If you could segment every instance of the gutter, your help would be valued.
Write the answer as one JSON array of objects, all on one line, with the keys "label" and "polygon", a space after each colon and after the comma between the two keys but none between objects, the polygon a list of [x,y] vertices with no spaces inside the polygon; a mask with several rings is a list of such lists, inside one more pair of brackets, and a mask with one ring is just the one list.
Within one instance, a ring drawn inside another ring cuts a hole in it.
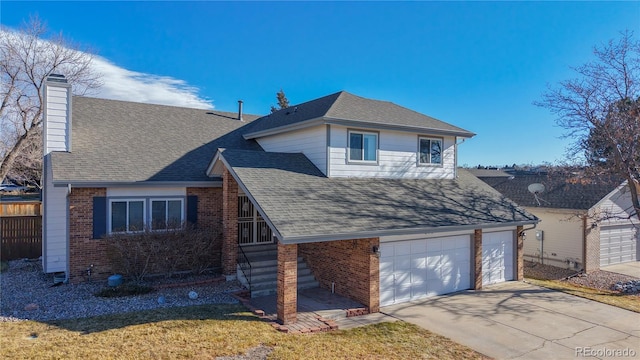
[{"label": "gutter", "polygon": [[374,230],[346,233],[340,233],[328,235],[289,236],[279,237],[277,238],[285,244],[295,244],[328,241],[341,240],[345,240],[376,237],[398,235],[427,234],[434,234],[438,233],[480,229],[478,228],[487,229],[523,226],[533,224],[533,227],[526,229],[529,230],[535,228],[537,224],[540,220],[531,220],[526,221],[503,223],[477,224],[473,225],[461,225],[441,227],[436,228],[432,227],[415,228],[409,229]]}]

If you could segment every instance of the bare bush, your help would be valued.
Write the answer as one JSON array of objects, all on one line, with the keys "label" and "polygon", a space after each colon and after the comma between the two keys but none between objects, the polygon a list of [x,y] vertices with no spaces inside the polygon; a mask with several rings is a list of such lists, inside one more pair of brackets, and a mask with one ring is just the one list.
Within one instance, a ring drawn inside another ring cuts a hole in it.
[{"label": "bare bush", "polygon": [[179,229],[161,230],[152,230],[148,228],[141,232],[132,234],[128,233],[112,234],[106,237],[104,241],[109,241],[107,253],[113,270],[122,273],[136,282],[140,282],[150,275],[163,275],[167,277],[173,277],[177,272],[188,271],[199,275],[212,267],[215,261],[214,244],[220,235],[220,231],[210,231],[196,228],[190,225],[186,225]]}]

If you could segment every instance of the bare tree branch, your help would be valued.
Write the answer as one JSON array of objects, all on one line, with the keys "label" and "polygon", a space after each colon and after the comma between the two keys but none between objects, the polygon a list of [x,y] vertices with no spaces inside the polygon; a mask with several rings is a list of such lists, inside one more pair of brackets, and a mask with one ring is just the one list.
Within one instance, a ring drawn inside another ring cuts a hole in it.
[{"label": "bare tree branch", "polygon": [[4,27],[0,28],[0,76],[1,82],[0,95],[2,99],[0,105],[0,183],[7,177],[25,183],[39,184],[42,169],[42,121],[43,109],[42,88],[47,77],[54,73],[63,74],[73,86],[74,94],[84,94],[101,86],[100,75],[91,68],[93,58],[89,50],[81,50],[80,46],[66,41],[61,34],[50,36],[44,23],[35,17],[24,24],[20,31],[14,31]]}]

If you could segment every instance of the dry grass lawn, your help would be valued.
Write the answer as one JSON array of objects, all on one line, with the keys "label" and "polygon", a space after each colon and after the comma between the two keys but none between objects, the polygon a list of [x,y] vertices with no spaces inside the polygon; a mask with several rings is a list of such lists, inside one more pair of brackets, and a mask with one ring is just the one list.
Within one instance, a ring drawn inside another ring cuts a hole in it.
[{"label": "dry grass lawn", "polygon": [[487,359],[483,355],[441,336],[404,322],[384,323],[343,331],[309,335],[296,335],[280,333],[238,305],[207,305],[201,306],[165,309],[99,317],[43,323],[31,321],[12,323],[0,323],[0,357],[10,359],[170,359],[181,358],[212,359],[216,357],[242,354],[261,344],[273,349],[269,359]]},{"label": "dry grass lawn", "polygon": [[601,290],[590,288],[556,280],[546,280],[528,278],[526,280],[532,284],[548,288],[559,291],[611,305],[628,310],[636,312],[640,312],[640,296],[628,295],[621,294],[613,291]]}]

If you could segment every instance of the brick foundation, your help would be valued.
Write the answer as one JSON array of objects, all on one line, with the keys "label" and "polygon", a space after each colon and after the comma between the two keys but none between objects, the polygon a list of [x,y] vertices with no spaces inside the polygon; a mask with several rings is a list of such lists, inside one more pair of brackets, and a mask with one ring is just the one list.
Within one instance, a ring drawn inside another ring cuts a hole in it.
[{"label": "brick foundation", "polygon": [[298,245],[294,244],[286,245],[278,242],[277,269],[277,319],[284,325],[295,323],[297,319],[297,265]]},{"label": "brick foundation", "polygon": [[222,228],[223,232],[222,245],[222,264],[223,274],[230,276],[234,276],[236,272],[238,245],[238,184],[225,167],[223,171],[222,210]]},{"label": "brick foundation", "polygon": [[372,312],[378,312],[380,307],[379,294],[379,259],[372,251],[374,246],[379,246],[379,238],[360,239],[336,241],[318,243],[300,244],[299,249],[300,254],[305,260],[322,287],[331,289],[331,285],[335,282],[334,289],[337,294],[350,298],[363,304]]},{"label": "brick foundation", "polygon": [[474,230],[472,260],[474,265],[474,269],[473,273],[474,277],[473,289],[478,290],[482,290],[482,231],[483,230],[479,229]]}]

